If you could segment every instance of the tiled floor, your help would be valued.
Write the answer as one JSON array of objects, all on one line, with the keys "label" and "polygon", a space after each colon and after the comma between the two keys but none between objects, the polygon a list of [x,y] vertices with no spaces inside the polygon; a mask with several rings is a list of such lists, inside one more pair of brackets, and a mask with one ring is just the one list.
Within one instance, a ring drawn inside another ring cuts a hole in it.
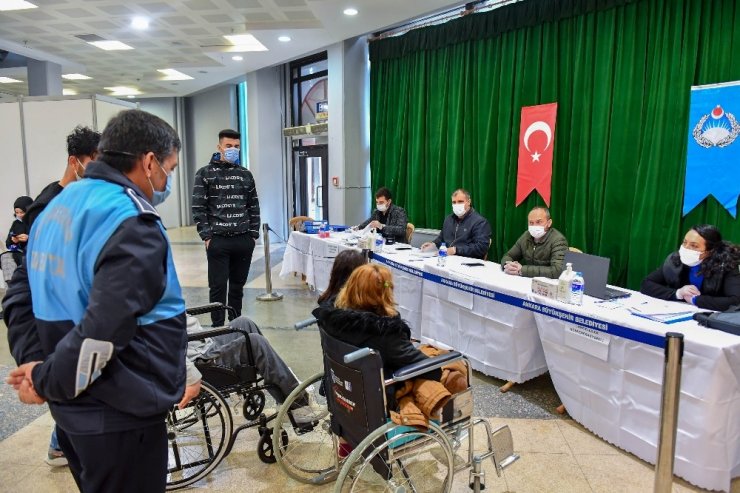
[{"label": "tiled floor", "polygon": [[[486,492],[650,492],[653,487],[653,466],[601,440],[567,417],[562,417],[552,412],[558,401],[549,378],[545,376],[515,387],[505,395],[498,392],[499,380],[477,374],[474,380],[475,414],[487,418],[493,425],[508,424],[512,430],[515,448],[522,458],[505,471],[503,478],[497,478],[489,462],[483,464],[486,472]],[[66,468],[51,469],[42,460],[46,452],[52,421],[45,407],[30,407],[17,404],[12,389],[0,389],[0,472],[0,491],[17,492],[66,492],[75,490],[74,483]],[[307,317],[315,303],[316,293],[310,292],[296,276],[281,280],[277,275],[284,245],[273,245],[273,288],[285,295],[284,301],[259,303],[254,298],[265,290],[263,251],[258,247],[245,294],[244,312],[257,322],[273,345],[300,378],[306,378],[320,368],[320,351],[317,331],[313,330],[297,332],[291,329],[292,324]],[[279,491],[320,492],[331,491],[333,485],[317,487],[300,484],[288,478],[277,465],[264,465],[256,455],[257,430],[249,429],[240,434],[233,449],[215,471],[192,489],[199,491],[230,492],[269,492]],[[170,231],[179,275],[189,307],[207,300],[206,264],[202,246],[191,227]],[[5,374],[14,365],[8,353],[4,324],[0,338],[0,373]],[[456,475],[453,492],[469,491],[467,471]],[[673,492],[704,491],[675,478]],[[732,484],[732,493],[740,493],[740,478]]]}]

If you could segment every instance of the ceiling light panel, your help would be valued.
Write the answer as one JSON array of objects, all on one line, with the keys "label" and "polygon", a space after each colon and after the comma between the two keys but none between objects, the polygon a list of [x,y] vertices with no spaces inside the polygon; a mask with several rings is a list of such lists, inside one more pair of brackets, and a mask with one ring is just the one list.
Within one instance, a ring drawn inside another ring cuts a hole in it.
[{"label": "ceiling light panel", "polygon": [[131,23],[131,27],[138,30],[143,30],[148,29],[149,25],[149,19],[145,17],[137,16],[132,19]]},{"label": "ceiling light panel", "polygon": [[86,75],[77,73],[72,73],[70,74],[64,74],[63,73],[62,78],[68,80],[88,80],[93,78]]},{"label": "ceiling light panel", "polygon": [[227,47],[227,52],[240,52],[263,51],[267,51],[267,48],[252,35],[250,34],[243,34],[239,35],[227,35],[223,36],[235,46]]},{"label": "ceiling light panel", "polygon": [[29,2],[22,0],[0,0],[0,11],[8,11],[21,10],[32,9],[37,8],[37,6]]},{"label": "ceiling light panel", "polygon": [[18,83],[22,82],[22,81],[8,77],[0,77],[0,83],[4,83],[2,84],[9,83]]},{"label": "ceiling light panel", "polygon": [[120,96],[137,95],[142,93],[138,89],[126,86],[115,86],[111,87],[105,87],[105,89],[111,92],[113,96]]},{"label": "ceiling light panel", "polygon": [[157,71],[165,75],[165,77],[161,80],[190,80],[194,78],[175,69],[169,68],[167,69],[158,69]]},{"label": "ceiling light panel", "polygon": [[88,43],[99,48],[107,51],[128,50],[132,50],[134,48],[122,42],[118,41],[108,40],[103,41],[93,41]]}]

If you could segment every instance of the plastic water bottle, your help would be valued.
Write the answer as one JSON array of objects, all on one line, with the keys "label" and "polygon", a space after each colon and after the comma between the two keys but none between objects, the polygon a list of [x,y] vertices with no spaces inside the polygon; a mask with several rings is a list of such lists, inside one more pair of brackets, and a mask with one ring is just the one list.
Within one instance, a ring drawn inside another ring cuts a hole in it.
[{"label": "plastic water bottle", "polygon": [[582,272],[576,272],[576,274],[573,278],[571,282],[571,296],[570,303],[577,305],[582,305],[585,285],[585,283]]},{"label": "plastic water bottle", "polygon": [[445,267],[446,263],[447,255],[447,249],[446,245],[443,241],[440,246],[438,251],[437,264],[440,267]]},{"label": "plastic water bottle", "polygon": [[381,233],[376,233],[375,238],[375,245],[374,252],[378,253],[382,253],[384,244],[385,241]]}]

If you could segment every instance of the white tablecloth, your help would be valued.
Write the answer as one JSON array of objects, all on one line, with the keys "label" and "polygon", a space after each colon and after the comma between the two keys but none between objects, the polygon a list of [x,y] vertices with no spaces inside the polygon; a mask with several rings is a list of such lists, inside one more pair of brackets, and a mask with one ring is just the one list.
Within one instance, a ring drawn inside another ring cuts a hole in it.
[{"label": "white tablecloth", "polygon": [[[501,271],[499,264],[476,261],[462,257],[450,256],[444,268],[432,263],[425,264],[426,275],[423,287],[423,301],[422,342],[455,348],[465,354],[475,369],[489,375],[506,380],[521,383],[545,373],[548,369],[532,311],[497,301],[491,290],[512,294],[517,293],[517,289],[528,290],[531,284],[530,279],[508,276]],[[484,266],[466,266],[462,264],[471,263],[484,263]]]},{"label": "white tablecloth", "polygon": [[[554,301],[529,295],[540,304],[609,323],[607,331],[594,330],[547,315],[535,315],[553,383],[562,401],[573,418],[606,440],[651,463],[656,461],[664,354],[662,341],[666,332],[683,332],[685,345],[683,362],[674,473],[703,488],[729,491],[731,479],[740,475],[740,337],[701,327],[693,321],[665,324],[636,317],[616,304],[595,303],[593,298],[585,297],[584,307],[569,307]],[[648,306],[659,303],[636,292],[624,305],[647,301]],[[622,337],[609,334],[622,333],[624,329],[635,331]],[[687,306],[675,304],[679,309]]]}]

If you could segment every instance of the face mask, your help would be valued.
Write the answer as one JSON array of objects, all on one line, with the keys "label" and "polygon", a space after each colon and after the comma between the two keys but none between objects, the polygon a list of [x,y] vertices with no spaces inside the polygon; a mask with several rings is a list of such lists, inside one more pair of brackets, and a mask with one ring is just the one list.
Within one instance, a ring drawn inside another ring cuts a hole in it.
[{"label": "face mask", "polygon": [[153,206],[157,206],[162,204],[169,196],[171,192],[171,184],[172,174],[167,174],[161,164],[157,163],[160,168],[166,176],[166,183],[164,191],[159,191],[154,188],[150,178],[149,181],[153,193],[151,202]]},{"label": "face mask", "polygon": [[452,205],[452,209],[454,214],[459,217],[462,217],[465,213],[465,204],[457,204],[457,203]]},{"label": "face mask", "polygon": [[172,175],[167,175],[165,190],[161,191],[153,190],[152,205],[156,207],[164,202],[169,196],[171,192],[171,183]]},{"label": "face mask", "polygon": [[387,204],[383,203],[384,204],[377,204],[376,207],[379,212],[385,212],[387,209]]},{"label": "face mask", "polygon": [[700,257],[702,253],[697,251],[688,249],[683,246],[679,247],[679,255],[681,262],[685,265],[689,267],[693,267],[701,263],[702,261]]},{"label": "face mask", "polygon": [[543,226],[532,225],[528,227],[529,234],[534,238],[539,239],[544,236],[546,232],[544,226]]},{"label": "face mask", "polygon": [[22,221],[22,216],[16,214],[15,216],[14,214],[15,219],[19,221]]},{"label": "face mask", "polygon": [[[78,165],[83,169],[83,176],[87,166],[82,165],[82,163],[76,158]],[[82,179],[84,177],[82,176],[81,176],[77,173],[77,169],[75,169],[75,174],[78,181]]]},{"label": "face mask", "polygon": [[235,163],[239,159],[240,153],[240,149],[235,147],[225,148],[222,154],[224,160],[231,163]]}]

